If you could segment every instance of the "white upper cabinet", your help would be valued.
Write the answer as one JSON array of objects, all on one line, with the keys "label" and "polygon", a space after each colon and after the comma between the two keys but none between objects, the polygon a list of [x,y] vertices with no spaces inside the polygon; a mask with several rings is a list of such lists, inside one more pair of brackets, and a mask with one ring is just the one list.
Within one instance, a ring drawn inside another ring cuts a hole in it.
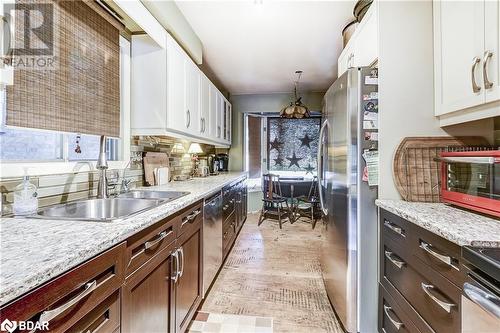
[{"label": "white upper cabinet", "polygon": [[188,58],[185,59],[186,87],[185,117],[186,125],[184,131],[197,135],[200,131],[199,123],[200,111],[200,103],[201,73],[195,64]]},{"label": "white upper cabinet", "polygon": [[217,126],[218,126],[217,119],[218,119],[217,115],[218,91],[215,86],[211,83],[209,84],[210,94],[210,105],[209,126],[207,123],[207,129],[209,137],[212,138],[217,139],[218,135]]},{"label": "white upper cabinet", "polygon": [[440,122],[443,126],[500,115],[500,105],[488,104],[499,100],[499,64],[498,60],[499,30],[499,9],[498,1],[479,1],[433,1],[434,39],[434,67],[435,115],[440,117]]},{"label": "white upper cabinet", "polygon": [[370,66],[376,62],[378,58],[378,32],[377,9],[377,2],[372,3],[372,4],[346,46],[339,57],[338,62],[338,76],[340,77],[348,68],[357,67]]},{"label": "white upper cabinet", "polygon": [[[166,110],[165,110],[168,122],[168,129],[181,132],[186,131],[188,127],[188,117],[186,101],[187,100],[186,83],[186,68],[185,64],[186,60],[186,56],[181,48],[172,37],[168,36],[167,43],[167,102],[168,106]],[[147,90],[149,87],[145,87]]]},{"label": "white upper cabinet", "polygon": [[498,0],[496,1],[485,1],[485,52],[483,56],[483,62],[485,69],[486,76],[483,77],[485,84],[492,87],[485,90],[485,99],[486,103],[500,100],[500,4]]},{"label": "white upper cabinet", "polygon": [[217,105],[216,114],[217,118],[216,129],[216,137],[218,141],[223,141],[223,132],[224,114],[224,110],[223,112],[224,104],[223,106],[224,100],[223,95],[219,92],[217,92]]},{"label": "white upper cabinet", "polygon": [[160,47],[156,42],[147,35],[133,35],[131,42],[132,46],[131,53],[132,60],[131,63],[132,74],[131,87],[131,129],[133,135],[139,135],[160,134],[163,130],[167,128],[167,119],[166,115],[167,103],[167,62],[165,49]]},{"label": "white upper cabinet", "polygon": [[210,110],[211,104],[210,97],[211,89],[210,82],[206,76],[202,74],[201,77],[201,95],[200,112],[200,116],[198,117],[199,125],[198,124],[199,130],[199,134],[205,136],[210,137]]},{"label": "white upper cabinet", "polygon": [[170,35],[165,31],[166,49],[160,46],[147,35],[132,35],[132,98],[131,129],[132,135],[164,135],[224,146],[230,145],[227,131],[225,141],[223,137],[223,126],[228,126],[223,114],[223,96],[201,71],[198,67]]}]

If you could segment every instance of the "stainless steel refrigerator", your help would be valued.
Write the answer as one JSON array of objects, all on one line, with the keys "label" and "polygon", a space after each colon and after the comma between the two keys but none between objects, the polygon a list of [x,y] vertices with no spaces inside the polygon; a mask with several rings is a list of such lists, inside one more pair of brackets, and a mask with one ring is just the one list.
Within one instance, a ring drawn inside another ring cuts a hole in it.
[{"label": "stainless steel refrigerator", "polygon": [[324,283],[330,300],[345,329],[349,332],[377,332],[377,327],[377,212],[374,202],[377,197],[378,165],[371,159],[369,176],[372,186],[367,183],[367,161],[363,154],[370,153],[372,157],[378,154],[378,114],[377,71],[369,68],[353,68],[344,73],[328,90],[324,98],[323,115],[318,153],[318,175],[321,193],[320,198],[324,221],[327,225],[327,239],[322,251],[321,262]]}]

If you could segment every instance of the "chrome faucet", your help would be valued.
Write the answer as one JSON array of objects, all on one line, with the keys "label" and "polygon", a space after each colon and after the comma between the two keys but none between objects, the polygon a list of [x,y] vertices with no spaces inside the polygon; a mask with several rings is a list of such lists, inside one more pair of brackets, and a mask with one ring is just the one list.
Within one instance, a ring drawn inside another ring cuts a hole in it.
[{"label": "chrome faucet", "polygon": [[100,138],[100,150],[98,159],[95,167],[99,170],[99,176],[97,192],[97,198],[109,198],[108,191],[108,183],[106,173],[108,166],[106,152],[106,138],[103,134]]}]

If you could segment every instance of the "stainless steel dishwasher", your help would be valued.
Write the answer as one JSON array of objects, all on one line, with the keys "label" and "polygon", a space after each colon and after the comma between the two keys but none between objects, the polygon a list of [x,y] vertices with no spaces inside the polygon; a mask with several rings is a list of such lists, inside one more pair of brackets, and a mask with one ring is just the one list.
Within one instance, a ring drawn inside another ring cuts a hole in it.
[{"label": "stainless steel dishwasher", "polygon": [[205,294],[212,283],[218,271],[222,264],[223,258],[222,229],[223,222],[222,219],[222,194],[219,190],[217,194],[204,201],[204,209],[203,236],[203,298],[205,298]]}]

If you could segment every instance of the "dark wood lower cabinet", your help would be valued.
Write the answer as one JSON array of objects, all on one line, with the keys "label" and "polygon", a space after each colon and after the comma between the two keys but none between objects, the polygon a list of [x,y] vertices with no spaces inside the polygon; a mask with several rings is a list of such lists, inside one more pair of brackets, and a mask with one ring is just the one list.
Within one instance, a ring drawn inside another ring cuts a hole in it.
[{"label": "dark wood lower cabinet", "polygon": [[130,237],[124,242],[50,281],[18,299],[0,308],[0,322],[6,319],[31,322],[48,321],[50,332],[121,333],[182,333],[186,331],[202,299],[203,261],[203,207],[200,201]]},{"label": "dark wood lower cabinet", "polygon": [[173,280],[175,277],[172,256],[175,244],[173,243],[158,254],[151,260],[129,277],[127,279],[122,289],[122,333],[151,332],[172,332],[171,328],[173,324],[171,313],[173,298],[172,300],[174,284]]},{"label": "dark wood lower cabinet", "polygon": [[184,332],[189,324],[193,315],[201,301],[202,293],[202,238],[200,225],[194,232],[185,234],[178,240],[180,257],[180,274],[175,286],[175,305],[176,327],[176,332]]},{"label": "dark wood lower cabinet", "polygon": [[82,332],[87,333],[112,333],[120,331],[120,295],[119,291],[117,291],[105,300],[67,331],[73,333],[78,333]]},{"label": "dark wood lower cabinet", "polygon": [[[458,246],[402,218],[380,209],[380,262],[381,266],[380,273],[381,290],[379,303],[379,326],[389,332],[399,326],[401,331],[434,332],[457,333],[461,331],[461,299],[463,275],[459,267],[460,258]],[[405,323],[401,325],[395,323]]]}]

